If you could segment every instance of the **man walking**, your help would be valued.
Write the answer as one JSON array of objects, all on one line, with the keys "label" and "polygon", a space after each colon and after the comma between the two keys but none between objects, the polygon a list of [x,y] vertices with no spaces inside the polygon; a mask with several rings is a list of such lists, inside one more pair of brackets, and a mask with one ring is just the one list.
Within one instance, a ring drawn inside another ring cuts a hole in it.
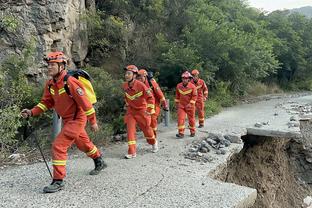
[{"label": "man walking", "polygon": [[177,139],[178,138],[184,138],[185,123],[185,119],[186,115],[187,115],[189,122],[190,136],[193,137],[195,136],[195,104],[197,97],[197,91],[195,85],[191,84],[192,75],[187,71],[182,74],[182,82],[177,85],[176,90],[176,96],[175,100],[177,109],[178,119],[178,134],[176,134]]},{"label": "man walking", "polygon": [[125,95],[125,99],[127,111],[124,120],[127,126],[128,150],[128,154],[124,155],[126,159],[136,158],[136,123],[143,132],[148,144],[152,145],[152,152],[158,152],[158,144],[153,131],[150,125],[151,123],[151,115],[155,113],[154,99],[151,90],[144,85],[141,81],[136,80],[136,78],[138,71],[137,67],[134,65],[130,65],[125,68],[125,81],[127,81],[123,84],[123,88]]},{"label": "man walking", "polygon": [[193,78],[191,82],[196,86],[197,92],[197,98],[195,106],[196,106],[196,110],[198,114],[199,124],[198,128],[202,128],[204,127],[205,115],[205,106],[204,102],[207,100],[208,96],[208,89],[204,81],[205,80],[200,79],[199,76],[199,71],[195,69],[193,71],[192,69],[192,74]]},{"label": "man walking", "polygon": [[[24,118],[32,116],[37,116],[49,109],[54,108],[57,113],[63,119],[63,128],[53,142],[52,147],[53,182],[48,186],[44,187],[43,191],[46,193],[53,193],[63,189],[64,185],[63,180],[66,174],[67,150],[74,142],[80,150],[86,153],[89,157],[93,159],[96,167],[90,173],[90,175],[96,175],[107,166],[103,160],[100,152],[94,144],[90,140],[85,130],[86,124],[88,120],[93,131],[98,131],[98,127],[94,108],[87,97],[83,85],[75,78],[70,76],[68,77],[66,69],[67,59],[63,52],[50,52],[47,57],[46,60],[48,64],[48,74],[51,78],[45,85],[43,96],[39,104],[30,110],[25,108],[21,113]],[[70,95],[66,92],[65,87],[69,88]]]}]

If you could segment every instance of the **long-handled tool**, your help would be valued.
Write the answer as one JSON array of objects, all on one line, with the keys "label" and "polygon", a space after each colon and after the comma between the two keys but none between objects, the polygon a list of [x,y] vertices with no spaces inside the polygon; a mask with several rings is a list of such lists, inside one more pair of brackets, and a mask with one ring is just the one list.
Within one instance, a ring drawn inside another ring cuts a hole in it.
[{"label": "long-handled tool", "polygon": [[24,127],[24,132],[23,137],[24,135],[24,140],[26,140],[29,136],[33,134],[34,140],[40,152],[43,159],[48,170],[51,177],[52,179],[53,177],[51,171],[48,165],[42,150],[39,143],[38,139],[36,135],[32,129],[33,129],[27,117],[27,121]]}]

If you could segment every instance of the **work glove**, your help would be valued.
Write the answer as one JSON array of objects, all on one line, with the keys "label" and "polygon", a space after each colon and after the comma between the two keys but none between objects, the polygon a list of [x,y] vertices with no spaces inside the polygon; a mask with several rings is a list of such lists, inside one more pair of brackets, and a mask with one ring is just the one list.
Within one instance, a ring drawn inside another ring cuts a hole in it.
[{"label": "work glove", "polygon": [[164,111],[169,111],[169,109],[168,105],[166,101],[163,101],[162,103],[162,107]]},{"label": "work glove", "polygon": [[91,129],[93,132],[97,132],[99,129],[98,125],[99,124],[95,123],[91,125]]},{"label": "work glove", "polygon": [[31,110],[27,109],[23,109],[21,112],[21,116],[24,118],[27,118],[32,116],[32,114]]}]

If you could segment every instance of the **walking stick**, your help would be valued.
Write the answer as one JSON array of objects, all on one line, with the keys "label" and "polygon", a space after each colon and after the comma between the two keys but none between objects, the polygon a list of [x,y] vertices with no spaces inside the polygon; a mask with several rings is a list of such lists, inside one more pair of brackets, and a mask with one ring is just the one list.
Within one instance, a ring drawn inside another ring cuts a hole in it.
[{"label": "walking stick", "polygon": [[34,137],[34,140],[40,152],[43,159],[48,170],[51,177],[52,179],[53,177],[51,171],[48,165],[42,150],[39,143],[38,139],[35,133],[33,132],[35,131],[30,131],[29,135],[28,133],[26,133],[30,130],[28,129],[32,129],[32,128],[30,124],[29,120],[27,117],[27,122],[24,128],[24,140],[26,140],[32,133]]}]

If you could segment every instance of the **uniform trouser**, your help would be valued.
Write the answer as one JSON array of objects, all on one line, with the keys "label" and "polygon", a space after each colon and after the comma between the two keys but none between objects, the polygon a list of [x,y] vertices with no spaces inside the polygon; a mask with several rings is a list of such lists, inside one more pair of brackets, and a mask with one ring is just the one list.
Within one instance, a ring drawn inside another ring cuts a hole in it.
[{"label": "uniform trouser", "polygon": [[200,125],[204,125],[204,122],[205,118],[204,120],[205,113],[204,106],[205,108],[204,101],[202,100],[197,100],[196,103],[196,110],[198,114],[199,123]]},{"label": "uniform trouser", "polygon": [[97,148],[90,140],[85,130],[86,120],[77,118],[74,120],[64,121],[64,126],[62,130],[53,142],[52,147],[52,153],[53,175],[53,179],[63,179],[66,175],[66,170],[67,150],[74,142],[78,148],[78,149],[86,153],[90,158],[94,159],[100,156],[101,154]]},{"label": "uniform trouser", "polygon": [[155,105],[155,113],[151,115],[151,126],[153,130],[155,137],[157,137],[157,131],[158,121],[158,117],[160,114],[160,106],[156,104]]},{"label": "uniform trouser", "polygon": [[178,117],[178,130],[179,134],[180,134],[184,135],[185,125],[185,121],[186,115],[188,116],[189,124],[189,128],[191,133],[195,133],[195,106],[193,105],[190,106],[192,107],[183,107],[179,106],[178,109],[178,113],[177,111]]},{"label": "uniform trouser", "polygon": [[152,145],[156,143],[156,139],[154,135],[153,131],[150,125],[151,123],[151,116],[146,113],[144,108],[144,110],[130,111],[128,110],[127,114],[125,116],[125,122],[127,126],[127,130],[128,148],[128,154],[135,154],[136,152],[136,124],[138,124],[139,128],[142,130],[145,137],[148,143],[148,144]]}]

